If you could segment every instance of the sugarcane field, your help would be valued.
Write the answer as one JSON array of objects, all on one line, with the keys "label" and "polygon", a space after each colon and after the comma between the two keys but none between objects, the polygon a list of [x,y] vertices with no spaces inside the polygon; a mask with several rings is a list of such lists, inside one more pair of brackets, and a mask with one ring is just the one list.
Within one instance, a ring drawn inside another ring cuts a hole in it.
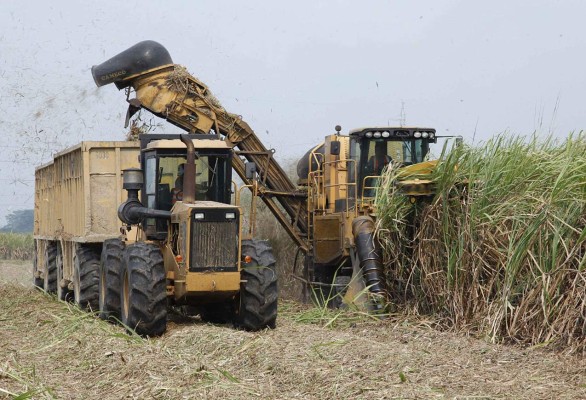
[{"label": "sugarcane field", "polygon": [[280,3],[255,2],[99,2],[89,7],[62,0],[6,4],[0,7],[0,76],[3,82],[0,157],[0,394],[5,399],[586,399],[586,111],[584,107],[586,38],[580,30],[586,5],[578,2],[495,2],[487,4],[454,0],[357,4],[349,1]]}]

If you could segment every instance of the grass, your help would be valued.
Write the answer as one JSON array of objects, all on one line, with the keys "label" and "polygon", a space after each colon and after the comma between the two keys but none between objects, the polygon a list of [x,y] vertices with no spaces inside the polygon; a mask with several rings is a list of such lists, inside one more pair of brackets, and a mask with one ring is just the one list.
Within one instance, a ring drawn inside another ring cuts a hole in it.
[{"label": "grass", "polygon": [[0,233],[0,259],[9,260],[31,260],[34,249],[34,243],[32,234],[8,233]]},{"label": "grass", "polygon": [[449,325],[485,335],[493,341],[508,340],[530,344],[547,343],[579,351],[586,351],[586,135],[571,135],[564,142],[547,139],[499,136],[478,147],[462,146],[444,150],[439,164],[433,175],[437,193],[431,204],[412,207],[404,197],[382,194],[395,192],[394,181],[397,173],[388,172],[378,194],[379,228],[388,256],[387,268],[393,300],[413,312],[436,315]]},{"label": "grass", "polygon": [[167,333],[156,339],[137,339],[126,335],[123,327],[108,323],[39,291],[12,285],[0,285],[0,380],[1,398],[8,392],[23,398],[48,399],[99,398],[104,400],[126,398],[268,398],[329,398],[350,399],[373,398],[555,398],[583,398],[586,394],[586,360],[545,352],[541,349],[520,349],[514,346],[504,347],[432,329],[421,319],[404,317],[387,321],[360,320],[348,325],[341,324],[334,329],[325,328],[321,322],[296,322],[295,317],[312,309],[292,302],[282,302],[277,329],[251,333],[233,329],[227,325],[206,324],[196,318],[171,319]]}]

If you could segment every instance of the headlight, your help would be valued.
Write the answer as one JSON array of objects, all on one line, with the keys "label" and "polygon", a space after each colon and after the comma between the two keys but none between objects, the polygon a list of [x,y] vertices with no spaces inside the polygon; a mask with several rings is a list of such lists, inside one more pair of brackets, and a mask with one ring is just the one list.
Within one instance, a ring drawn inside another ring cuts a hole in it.
[{"label": "headlight", "polygon": [[374,138],[380,138],[381,136],[381,132],[377,132],[379,131],[376,132],[373,134]]},{"label": "headlight", "polygon": [[233,212],[229,212],[225,214],[225,218],[228,219],[235,219],[235,213]]},{"label": "headlight", "polygon": [[368,138],[371,138],[373,136],[372,132],[368,132],[364,135]]},{"label": "headlight", "polygon": [[391,134],[387,131],[383,131],[385,132],[382,132],[382,137],[384,138],[388,138],[390,135]]},{"label": "headlight", "polygon": [[414,132],[413,136],[416,138],[420,138],[422,134],[420,133],[422,132],[417,131],[415,132]]},{"label": "headlight", "polygon": [[422,136],[423,138],[427,138],[429,135],[429,133],[427,132],[422,132]]},{"label": "headlight", "polygon": [[432,132],[429,133],[429,138],[432,139],[435,137],[434,133]]},{"label": "headlight", "polygon": [[194,218],[198,220],[203,219],[204,219],[205,216],[204,213],[195,213],[194,216]]}]

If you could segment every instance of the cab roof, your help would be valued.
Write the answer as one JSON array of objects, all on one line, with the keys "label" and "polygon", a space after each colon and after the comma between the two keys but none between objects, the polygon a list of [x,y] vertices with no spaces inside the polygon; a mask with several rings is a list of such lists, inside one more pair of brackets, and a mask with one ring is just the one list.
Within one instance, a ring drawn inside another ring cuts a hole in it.
[{"label": "cab roof", "polygon": [[[224,140],[210,139],[192,139],[195,149],[225,149],[227,150],[232,149],[233,145]],[[151,141],[147,144],[146,149],[185,149],[186,145],[179,139],[160,139]]]},{"label": "cab roof", "polygon": [[387,131],[391,132],[396,131],[421,131],[434,132],[435,134],[435,129],[431,128],[402,126],[397,127],[381,126],[376,126],[372,127],[364,127],[352,129],[349,133],[349,135],[357,135],[361,133],[365,133],[371,131],[371,132],[378,131]]}]

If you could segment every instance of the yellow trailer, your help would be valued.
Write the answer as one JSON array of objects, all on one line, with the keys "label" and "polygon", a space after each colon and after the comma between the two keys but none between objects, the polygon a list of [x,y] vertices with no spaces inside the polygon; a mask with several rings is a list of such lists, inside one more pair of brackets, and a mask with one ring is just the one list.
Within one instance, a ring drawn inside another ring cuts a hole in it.
[{"label": "yellow trailer", "polygon": [[35,194],[34,227],[35,250],[34,265],[34,284],[50,293],[57,293],[59,298],[63,300],[70,297],[84,307],[98,308],[98,276],[79,276],[77,265],[84,263],[99,263],[103,242],[108,239],[119,237],[122,224],[118,218],[116,210],[126,197],[123,190],[122,170],[139,167],[140,144],[136,142],[106,141],[84,141],[55,155],[53,161],[37,168],[35,172]]}]

